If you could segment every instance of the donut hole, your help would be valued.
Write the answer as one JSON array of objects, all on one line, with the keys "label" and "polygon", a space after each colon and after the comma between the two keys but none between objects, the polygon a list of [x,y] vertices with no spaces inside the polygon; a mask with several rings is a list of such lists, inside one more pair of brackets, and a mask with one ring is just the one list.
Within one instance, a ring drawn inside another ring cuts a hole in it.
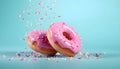
[{"label": "donut hole", "polygon": [[71,36],[66,32],[63,32],[63,35],[66,39],[71,40],[72,40]]},{"label": "donut hole", "polygon": [[36,40],[35,42],[34,40],[33,45],[36,46],[38,45]]}]

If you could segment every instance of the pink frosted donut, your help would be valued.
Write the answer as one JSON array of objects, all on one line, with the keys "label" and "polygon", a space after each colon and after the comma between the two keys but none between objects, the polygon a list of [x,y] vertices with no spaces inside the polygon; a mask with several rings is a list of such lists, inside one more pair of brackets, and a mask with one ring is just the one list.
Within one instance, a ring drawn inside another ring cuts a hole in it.
[{"label": "pink frosted donut", "polygon": [[76,31],[75,33],[75,30],[68,25],[63,22],[55,22],[57,23],[53,23],[48,30],[47,36],[50,43],[54,49],[60,53],[65,55],[68,56],[73,56],[79,52],[81,48],[81,41],[79,35],[78,35]]},{"label": "pink frosted donut", "polygon": [[46,36],[47,32],[46,31],[40,30],[35,30],[29,33],[27,38],[27,42],[30,48],[37,52],[47,55],[54,55],[56,52],[52,47],[49,42],[47,38],[47,34]]}]

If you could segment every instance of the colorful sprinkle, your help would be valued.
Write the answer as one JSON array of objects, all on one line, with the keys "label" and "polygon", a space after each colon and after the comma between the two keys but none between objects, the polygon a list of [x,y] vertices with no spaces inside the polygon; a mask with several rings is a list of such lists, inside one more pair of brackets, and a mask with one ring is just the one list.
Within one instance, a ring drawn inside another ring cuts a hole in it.
[{"label": "colorful sprinkle", "polygon": [[45,18],[40,18],[40,20],[43,20]]},{"label": "colorful sprinkle", "polygon": [[24,58],[21,58],[21,61],[24,61]]},{"label": "colorful sprinkle", "polygon": [[50,10],[53,10],[51,7]]},{"label": "colorful sprinkle", "polygon": [[59,19],[61,16],[58,16]]},{"label": "colorful sprinkle", "polygon": [[19,53],[16,55],[19,57],[22,55]]},{"label": "colorful sprinkle", "polygon": [[41,2],[38,2],[38,5],[41,5]]}]

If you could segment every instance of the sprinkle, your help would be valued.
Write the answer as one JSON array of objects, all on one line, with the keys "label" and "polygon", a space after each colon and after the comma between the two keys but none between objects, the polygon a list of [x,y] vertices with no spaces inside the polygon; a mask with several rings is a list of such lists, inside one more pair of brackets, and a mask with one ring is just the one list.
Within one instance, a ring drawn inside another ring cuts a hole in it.
[{"label": "sprinkle", "polygon": [[35,14],[40,14],[40,11],[36,11],[38,12],[35,12]]},{"label": "sprinkle", "polygon": [[21,56],[19,52],[17,55],[19,58]]},{"label": "sprinkle", "polygon": [[40,20],[43,20],[45,18],[40,18]]},{"label": "sprinkle", "polygon": [[21,19],[24,20],[24,18]]},{"label": "sprinkle", "polygon": [[90,53],[86,52],[84,53],[84,54],[87,59],[89,54]]},{"label": "sprinkle", "polygon": [[61,16],[58,16],[59,19]]},{"label": "sprinkle", "polygon": [[8,60],[9,61],[11,61],[10,57]]},{"label": "sprinkle", "polygon": [[78,47],[78,46],[79,45],[75,46]]},{"label": "sprinkle", "polygon": [[49,9],[52,10],[52,8]]},{"label": "sprinkle", "polygon": [[101,57],[99,56],[103,54],[99,53],[101,54],[96,53],[95,56],[97,57]]},{"label": "sprinkle", "polygon": [[47,60],[50,60],[50,58],[46,57]]},{"label": "sprinkle", "polygon": [[30,54],[31,56],[34,55],[34,52],[31,52]]},{"label": "sprinkle", "polygon": [[28,57],[31,55],[27,54],[24,56]]},{"label": "sprinkle", "polygon": [[21,61],[24,61],[24,58],[21,58]]},{"label": "sprinkle", "polygon": [[40,11],[38,11],[38,14],[40,14]]},{"label": "sprinkle", "polygon": [[70,60],[73,60],[73,57],[69,57]]},{"label": "sprinkle", "polygon": [[80,59],[82,59],[82,57],[77,58]]},{"label": "sprinkle", "polygon": [[41,2],[38,2],[38,5],[41,5]]}]

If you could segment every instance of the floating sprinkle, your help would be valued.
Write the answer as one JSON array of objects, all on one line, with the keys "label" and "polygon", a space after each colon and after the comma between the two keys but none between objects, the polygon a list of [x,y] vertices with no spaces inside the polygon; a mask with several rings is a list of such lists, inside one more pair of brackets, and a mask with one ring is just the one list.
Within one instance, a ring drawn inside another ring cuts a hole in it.
[{"label": "floating sprinkle", "polygon": [[36,11],[38,12],[35,12],[35,14],[40,14],[40,11]]},{"label": "floating sprinkle", "polygon": [[40,18],[40,20],[43,20],[45,18]]},{"label": "floating sprinkle", "polygon": [[59,19],[61,16],[58,16]]},{"label": "floating sprinkle", "polygon": [[31,55],[27,54],[24,56],[28,57]]},{"label": "floating sprinkle", "polygon": [[40,11],[38,11],[38,14],[40,14]]},{"label": "floating sprinkle", "polygon": [[8,60],[9,61],[11,61],[10,57]]},{"label": "floating sprinkle", "polygon": [[50,8],[50,10],[53,10],[53,8]]},{"label": "floating sprinkle", "polygon": [[22,55],[19,53],[16,55],[19,57]]},{"label": "floating sprinkle", "polygon": [[41,2],[38,2],[38,5],[41,5]]}]

